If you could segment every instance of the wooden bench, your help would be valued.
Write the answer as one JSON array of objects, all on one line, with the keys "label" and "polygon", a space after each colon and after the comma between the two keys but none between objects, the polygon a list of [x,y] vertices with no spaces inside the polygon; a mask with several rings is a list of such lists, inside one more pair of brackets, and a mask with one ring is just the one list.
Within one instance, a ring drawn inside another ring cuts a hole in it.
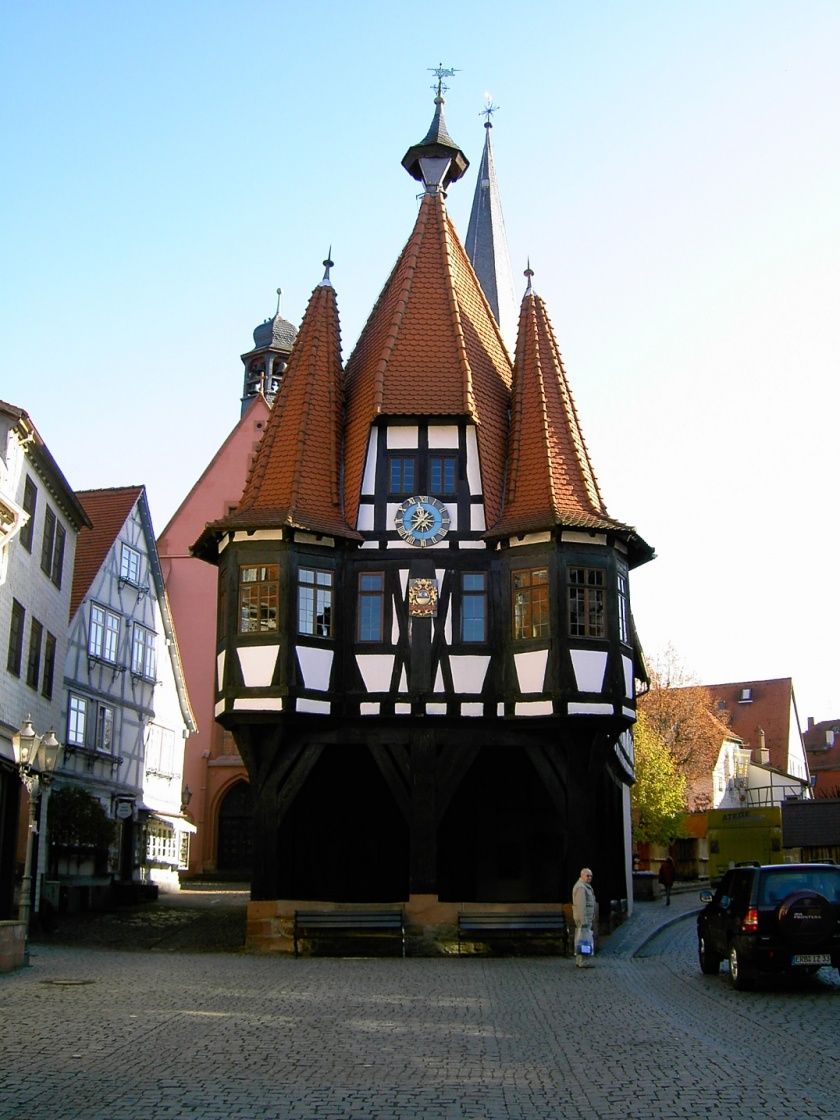
[{"label": "wooden bench", "polygon": [[518,913],[461,913],[458,917],[458,951],[460,956],[462,940],[489,942],[505,938],[530,939],[534,937],[561,938],[564,956],[569,954],[569,927],[563,912],[553,912]]},{"label": "wooden bench", "polygon": [[299,941],[303,939],[311,941],[321,939],[351,937],[374,937],[378,939],[399,936],[402,956],[405,957],[405,928],[404,915],[401,909],[374,910],[296,911],[294,922],[294,955],[299,956]]}]

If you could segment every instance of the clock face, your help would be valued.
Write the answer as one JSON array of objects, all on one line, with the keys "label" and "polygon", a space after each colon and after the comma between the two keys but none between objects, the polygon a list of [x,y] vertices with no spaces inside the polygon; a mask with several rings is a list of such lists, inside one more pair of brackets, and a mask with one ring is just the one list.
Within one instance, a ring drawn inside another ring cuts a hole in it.
[{"label": "clock face", "polygon": [[427,496],[413,496],[405,501],[398,507],[395,518],[395,526],[402,539],[413,546],[422,547],[436,544],[447,535],[450,525],[450,515],[445,506],[435,498]]}]

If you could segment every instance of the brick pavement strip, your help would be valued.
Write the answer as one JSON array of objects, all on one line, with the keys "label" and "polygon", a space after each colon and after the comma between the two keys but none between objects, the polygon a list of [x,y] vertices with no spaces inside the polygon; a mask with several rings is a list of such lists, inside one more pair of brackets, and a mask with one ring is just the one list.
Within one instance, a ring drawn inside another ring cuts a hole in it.
[{"label": "brick pavement strip", "polygon": [[[283,959],[233,954],[147,953],[35,946],[32,968],[0,978],[0,1120],[158,1120],[372,1120],[376,1118],[510,1120],[687,1120],[707,1116],[727,1120],[748,1114],[784,1120],[831,1115],[840,1060],[832,1026],[838,1003],[825,986],[784,1000],[768,997],[769,1034],[755,1042],[757,1000],[730,992],[723,979],[700,977],[694,958],[690,919],[672,927],[676,954],[632,956],[669,915],[650,904],[606,942],[592,970],[577,970],[569,959],[543,958],[436,960]],[[796,1043],[793,1028],[801,1006],[813,1017],[807,1029],[824,1038],[821,1063],[806,1064],[807,1036]],[[791,1068],[761,1060],[760,1047],[768,1041],[781,1052],[795,1055]],[[733,1063],[733,1053],[750,1059]]]}]

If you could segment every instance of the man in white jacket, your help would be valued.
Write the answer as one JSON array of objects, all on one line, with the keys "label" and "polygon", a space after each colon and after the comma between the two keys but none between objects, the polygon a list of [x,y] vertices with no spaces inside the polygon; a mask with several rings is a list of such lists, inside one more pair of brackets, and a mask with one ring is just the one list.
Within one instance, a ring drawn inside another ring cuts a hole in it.
[{"label": "man in white jacket", "polygon": [[[572,906],[575,925],[575,937],[574,942],[576,963],[577,967],[586,967],[591,965],[594,952],[593,926],[596,907],[594,891],[591,884],[593,874],[591,869],[585,867],[581,869],[580,876],[572,890]],[[590,947],[589,954],[582,950],[583,943]]]}]

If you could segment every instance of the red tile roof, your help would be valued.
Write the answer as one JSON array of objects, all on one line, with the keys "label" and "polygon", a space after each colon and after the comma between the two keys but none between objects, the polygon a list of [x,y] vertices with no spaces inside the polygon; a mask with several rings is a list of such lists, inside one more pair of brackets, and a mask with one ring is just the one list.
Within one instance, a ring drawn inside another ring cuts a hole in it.
[{"label": "red tile roof", "polygon": [[514,367],[509,452],[504,503],[501,519],[486,534],[492,537],[547,529],[562,525],[593,529],[631,531],[608,515],[587,450],[561,356],[543,299],[529,291],[522,300]]},{"label": "red tile roof", "polygon": [[77,538],[70,606],[70,618],[72,618],[88,592],[109,551],[143,491],[143,486],[124,487],[76,492],[76,497],[90,520],[91,528],[81,528]]},{"label": "red tile roof", "polygon": [[340,475],[342,400],[339,320],[334,289],[327,280],[314,288],[237,511],[217,523],[216,527],[293,527],[360,540],[343,516],[339,481]]},{"label": "red tile roof", "polygon": [[815,780],[814,792],[816,796],[824,796],[840,788],[840,718],[810,723],[803,736],[808,758],[809,768]]},{"label": "red tile roof", "polygon": [[487,523],[497,520],[500,511],[506,447],[511,366],[495,320],[440,195],[425,194],[413,231],[365,326],[346,368],[345,393],[347,401],[345,503],[348,522],[355,523],[371,425],[380,417],[423,415],[471,417],[476,425]]},{"label": "red tile roof", "polygon": [[[743,740],[746,747],[755,750],[760,746],[759,730],[764,730],[765,744],[770,753],[770,765],[783,772],[788,772],[788,752],[791,733],[799,734],[799,726],[791,727],[791,713],[793,709],[794,696],[791,677],[760,681],[747,681],[707,685],[717,715]],[[748,690],[751,698],[748,702],[739,702],[744,690]]]}]

